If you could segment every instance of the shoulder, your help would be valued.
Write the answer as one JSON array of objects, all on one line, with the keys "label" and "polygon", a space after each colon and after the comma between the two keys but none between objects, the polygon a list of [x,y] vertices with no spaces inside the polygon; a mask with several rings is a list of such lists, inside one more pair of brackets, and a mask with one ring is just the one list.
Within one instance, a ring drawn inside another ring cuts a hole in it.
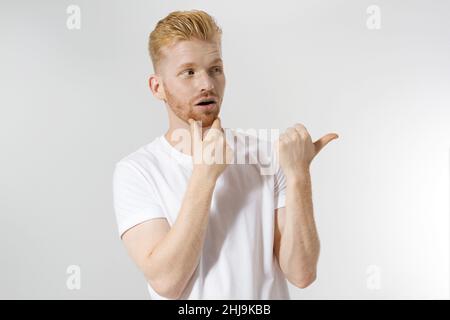
[{"label": "shoulder", "polygon": [[123,166],[128,167],[132,167],[136,169],[142,169],[151,167],[156,166],[161,162],[162,150],[160,144],[160,137],[157,137],[153,139],[153,141],[140,147],[136,150],[119,159],[115,164],[116,167],[121,167]]},{"label": "shoulder", "polygon": [[160,137],[157,137],[151,142],[138,148],[138,149],[132,152],[120,159],[115,163],[113,177],[114,181],[133,180],[137,180],[156,185],[162,171],[165,171],[168,161],[167,157],[160,145]]}]

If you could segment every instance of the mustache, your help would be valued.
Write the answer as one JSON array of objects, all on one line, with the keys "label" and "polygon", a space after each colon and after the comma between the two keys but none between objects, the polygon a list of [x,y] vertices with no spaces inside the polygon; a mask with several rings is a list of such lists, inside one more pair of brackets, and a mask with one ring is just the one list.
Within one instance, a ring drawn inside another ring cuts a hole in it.
[{"label": "mustache", "polygon": [[208,93],[203,93],[200,95],[191,100],[191,104],[195,104],[198,100],[200,100],[204,98],[214,98],[218,101],[220,101],[220,99],[219,95],[218,95],[213,92],[206,92]]}]

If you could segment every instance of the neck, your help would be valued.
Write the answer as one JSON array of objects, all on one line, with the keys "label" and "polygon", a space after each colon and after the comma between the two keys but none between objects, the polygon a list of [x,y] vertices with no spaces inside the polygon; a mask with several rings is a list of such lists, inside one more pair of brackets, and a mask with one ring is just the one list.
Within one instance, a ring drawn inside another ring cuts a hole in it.
[{"label": "neck", "polygon": [[[183,132],[182,138],[185,139],[189,138],[190,140],[190,125],[188,122],[181,119],[173,113],[171,109],[167,108],[169,116],[169,127],[166,133],[165,132],[165,137],[170,144],[174,147],[180,144],[180,134],[173,134],[175,131],[180,130]],[[190,148],[181,148],[180,151],[190,156],[192,155]],[[204,139],[206,132],[211,126],[201,128],[202,134],[202,140]],[[187,137],[186,134],[187,133],[189,134]]]}]

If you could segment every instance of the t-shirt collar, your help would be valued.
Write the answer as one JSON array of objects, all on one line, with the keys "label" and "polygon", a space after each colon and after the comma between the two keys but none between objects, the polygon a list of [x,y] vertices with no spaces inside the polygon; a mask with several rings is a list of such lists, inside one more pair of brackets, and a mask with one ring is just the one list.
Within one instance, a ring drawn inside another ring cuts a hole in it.
[{"label": "t-shirt collar", "polygon": [[[192,156],[186,154],[177,149],[169,143],[164,134],[159,137],[161,144],[165,150],[169,153],[171,157],[175,159],[184,166],[189,168],[193,168],[193,160]],[[226,140],[228,144],[233,151],[235,150],[234,145],[235,144],[232,129],[228,128],[223,128],[225,133]]]}]

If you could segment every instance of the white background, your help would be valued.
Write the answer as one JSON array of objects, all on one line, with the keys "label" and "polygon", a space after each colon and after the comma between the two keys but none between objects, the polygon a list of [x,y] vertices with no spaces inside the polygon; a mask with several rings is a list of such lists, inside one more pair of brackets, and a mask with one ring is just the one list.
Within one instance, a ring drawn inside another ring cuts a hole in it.
[{"label": "white background", "polygon": [[[304,124],[314,140],[329,132],[337,132],[341,138],[330,143],[314,161],[312,168],[314,209],[322,246],[317,281],[306,289],[290,288],[293,299],[370,299],[449,298],[450,66],[450,1],[316,1],[1,1],[0,8],[0,299],[148,298],[144,279],[127,255],[118,236],[112,204],[112,173],[115,162],[165,132],[168,124],[165,108],[148,90],[147,79],[152,71],[147,51],[147,38],[157,21],[173,10],[202,9],[214,16],[223,30],[223,53],[227,83],[221,117],[225,128],[278,128],[283,130],[297,122]],[[81,8],[81,30],[68,30],[66,8],[73,3]],[[69,290],[66,285],[68,265],[78,265],[81,269],[81,290]],[[371,31],[366,24],[369,5],[378,5],[381,11],[381,29]],[[373,287],[374,278],[380,280],[378,289]]]}]

